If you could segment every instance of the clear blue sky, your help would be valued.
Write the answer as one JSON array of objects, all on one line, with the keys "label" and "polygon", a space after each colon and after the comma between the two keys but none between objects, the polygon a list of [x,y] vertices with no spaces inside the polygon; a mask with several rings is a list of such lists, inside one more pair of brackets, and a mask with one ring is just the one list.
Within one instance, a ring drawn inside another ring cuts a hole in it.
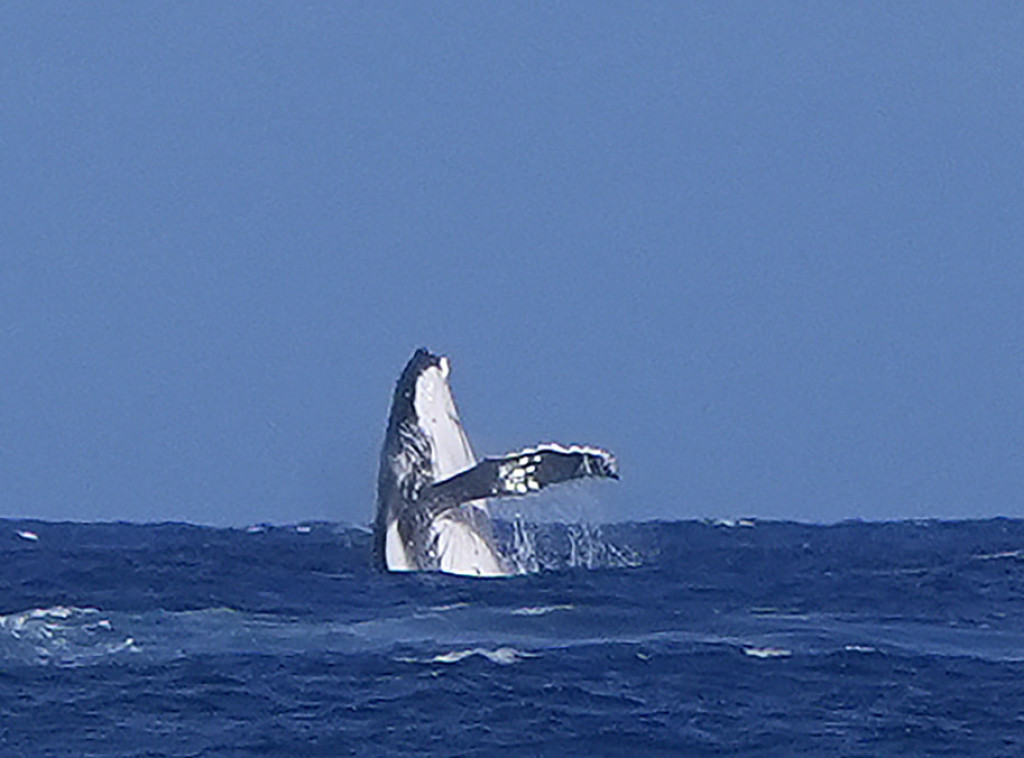
[{"label": "clear blue sky", "polygon": [[43,3],[4,3],[0,18],[0,515],[68,519],[184,520],[219,525],[323,519],[365,523],[371,519],[377,460],[393,384],[412,351],[422,344],[452,357],[455,395],[479,454],[546,440],[603,444],[619,455],[624,480],[598,489],[613,519],[753,516],[818,520],[1024,515],[1024,6],[1016,2],[838,3]]}]

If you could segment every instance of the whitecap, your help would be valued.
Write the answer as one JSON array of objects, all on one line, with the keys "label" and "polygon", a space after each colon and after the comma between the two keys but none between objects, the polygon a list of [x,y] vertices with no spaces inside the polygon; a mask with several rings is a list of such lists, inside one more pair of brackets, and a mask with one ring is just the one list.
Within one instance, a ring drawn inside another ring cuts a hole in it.
[{"label": "whitecap", "polygon": [[748,528],[752,528],[756,526],[756,522],[754,519],[746,518],[735,519],[727,518],[719,518],[712,521],[712,525],[717,527],[734,528],[739,527]]},{"label": "whitecap", "polygon": [[501,647],[491,650],[484,648],[476,647],[445,652],[426,659],[405,657],[396,659],[401,662],[410,663],[430,664],[439,663],[452,664],[460,662],[473,656],[480,656],[495,664],[502,665],[510,665],[527,658],[540,657],[536,654],[523,651],[509,647]]},{"label": "whitecap", "polygon": [[744,647],[743,652],[748,656],[760,659],[785,658],[792,656],[792,651],[784,648],[762,647],[764,648],[754,647]]},{"label": "whitecap", "polygon": [[531,606],[518,608],[511,611],[511,615],[522,616],[539,616],[548,614],[559,611],[565,611],[574,609],[573,604],[558,604],[560,605]]},{"label": "whitecap", "polygon": [[29,541],[35,542],[39,540],[39,535],[31,531],[25,530],[18,530],[16,533],[19,538]]},{"label": "whitecap", "polygon": [[465,602],[456,602],[456,603],[432,606],[427,609],[432,612],[446,612],[469,607],[469,603]]},{"label": "whitecap", "polygon": [[1010,551],[1003,551],[994,553],[980,554],[973,557],[977,560],[988,560],[1011,559],[1020,559],[1024,558],[1024,550],[1012,550]]},{"label": "whitecap", "polygon": [[878,652],[877,648],[869,646],[853,644],[849,644],[844,646],[843,650],[847,652],[866,653],[874,653]]}]

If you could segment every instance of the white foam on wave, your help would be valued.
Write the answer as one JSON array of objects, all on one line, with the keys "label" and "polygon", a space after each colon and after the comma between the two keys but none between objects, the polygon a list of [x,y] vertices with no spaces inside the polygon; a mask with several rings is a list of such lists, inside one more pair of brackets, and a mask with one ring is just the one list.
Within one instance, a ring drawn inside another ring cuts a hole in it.
[{"label": "white foam on wave", "polygon": [[1024,549],[1020,550],[1015,550],[984,554],[980,554],[973,557],[977,560],[1024,559]]},{"label": "white foam on wave", "polygon": [[743,647],[744,654],[750,657],[761,659],[787,658],[792,656],[792,651],[784,648],[766,647]]},{"label": "white foam on wave", "polygon": [[485,658],[492,663],[500,665],[511,665],[527,658],[539,657],[539,655],[509,647],[500,647],[491,650],[479,647],[470,648],[450,651],[436,655],[430,658],[413,658],[403,657],[396,660],[407,663],[430,664],[440,663],[449,664],[457,663],[473,656],[479,656]]},{"label": "white foam on wave", "polygon": [[732,518],[720,518],[710,521],[712,525],[717,527],[734,528],[741,527],[748,528],[752,528],[756,526],[755,520],[750,518],[730,519]]},{"label": "white foam on wave", "polygon": [[574,605],[570,604],[558,604],[560,605],[532,606],[518,608],[511,611],[511,615],[520,616],[541,616],[560,611],[574,610]]},{"label": "white foam on wave", "polygon": [[29,541],[35,542],[39,540],[38,534],[28,530],[18,530],[16,533],[18,537],[24,540]]},{"label": "white foam on wave", "polygon": [[843,650],[847,652],[851,652],[869,654],[878,652],[877,648],[871,646],[852,644],[848,644],[844,646]]},{"label": "white foam on wave", "polygon": [[66,606],[44,607],[0,616],[0,631],[7,633],[0,637],[0,658],[12,658],[25,662],[66,666],[78,665],[100,659],[125,651],[138,651],[134,638],[122,636],[114,630],[113,624],[97,609]]},{"label": "white foam on wave", "polygon": [[469,602],[457,602],[455,603],[431,606],[427,609],[432,612],[446,612],[454,610],[457,610],[469,607]]},{"label": "white foam on wave", "polygon": [[55,626],[55,622],[66,620],[76,613],[88,613],[95,612],[95,609],[81,609],[59,606],[48,608],[38,608],[6,615],[0,615],[0,627],[16,638],[32,632],[39,632],[49,636],[49,630]]}]

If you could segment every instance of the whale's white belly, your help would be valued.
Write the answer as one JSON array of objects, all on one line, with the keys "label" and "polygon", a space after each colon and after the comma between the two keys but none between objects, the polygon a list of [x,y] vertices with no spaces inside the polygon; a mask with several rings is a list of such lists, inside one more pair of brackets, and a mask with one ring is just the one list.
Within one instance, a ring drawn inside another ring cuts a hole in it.
[{"label": "whale's white belly", "polygon": [[430,528],[436,537],[440,571],[454,574],[487,577],[508,575],[508,571],[485,539],[470,524],[455,517],[448,517],[443,515],[434,520]]},{"label": "whale's white belly", "polygon": [[417,566],[410,559],[399,533],[397,519],[388,525],[385,540],[385,558],[388,569],[392,571],[412,571],[417,570]]}]

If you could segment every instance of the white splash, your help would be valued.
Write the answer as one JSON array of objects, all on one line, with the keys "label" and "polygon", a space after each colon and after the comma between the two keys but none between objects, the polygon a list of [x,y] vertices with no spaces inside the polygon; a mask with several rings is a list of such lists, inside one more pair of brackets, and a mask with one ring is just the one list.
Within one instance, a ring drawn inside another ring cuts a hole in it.
[{"label": "white splash", "polygon": [[122,652],[139,650],[133,637],[125,637],[115,631],[112,623],[95,608],[81,608],[62,606],[38,608],[0,616],[0,649],[0,658],[11,657],[19,661],[45,665],[72,666],[98,660]]}]

